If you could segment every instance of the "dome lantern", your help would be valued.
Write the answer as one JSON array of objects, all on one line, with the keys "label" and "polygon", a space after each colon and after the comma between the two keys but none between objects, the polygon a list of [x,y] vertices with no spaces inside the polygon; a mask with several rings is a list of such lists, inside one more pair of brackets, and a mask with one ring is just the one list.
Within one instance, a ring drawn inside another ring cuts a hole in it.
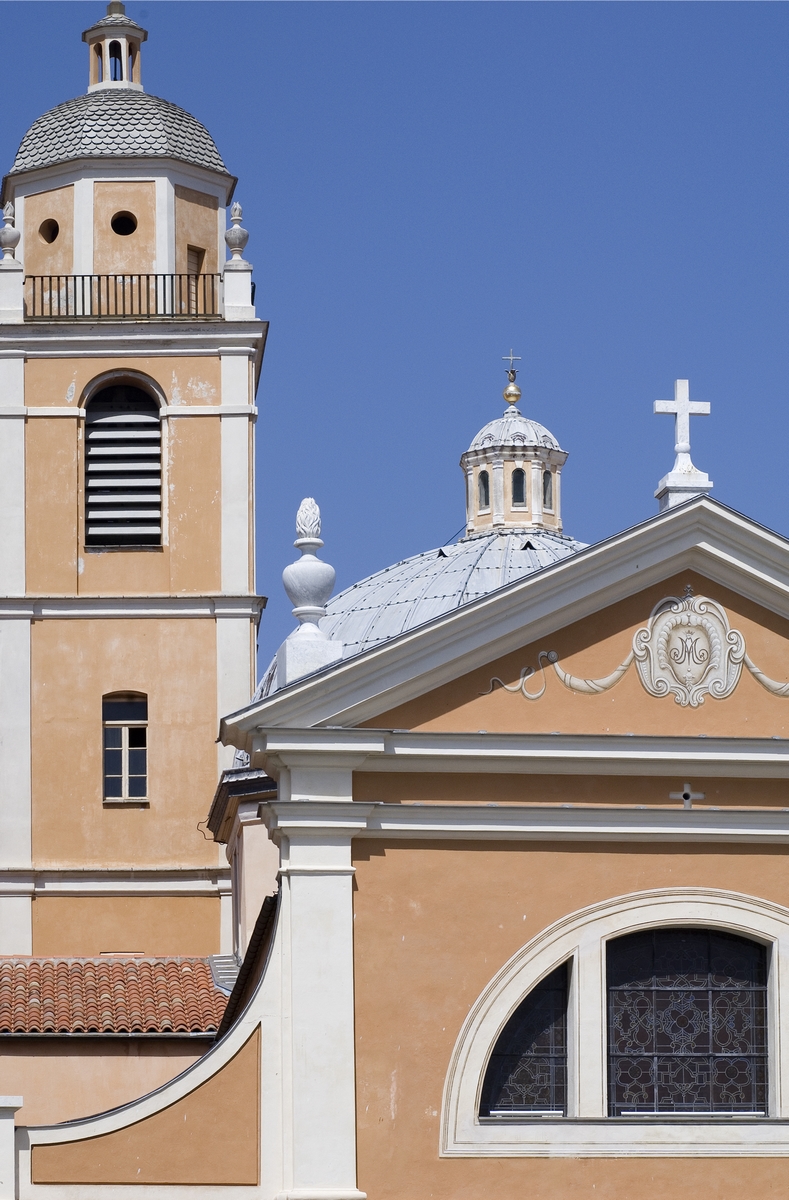
[{"label": "dome lantern", "polygon": [[466,478],[467,537],[496,530],[512,529],[562,531],[560,477],[567,454],[548,430],[537,422],[523,416],[517,406],[521,398],[514,361],[519,359],[511,353],[506,357],[508,384],[503,393],[507,406],[502,416],[486,425],[475,437],[460,462]]},{"label": "dome lantern", "polygon": [[89,92],[106,89],[127,88],[142,90],[141,76],[140,47],[147,38],[147,31],[126,15],[123,0],[110,0],[106,16],[84,32],[82,36],[89,48]]}]

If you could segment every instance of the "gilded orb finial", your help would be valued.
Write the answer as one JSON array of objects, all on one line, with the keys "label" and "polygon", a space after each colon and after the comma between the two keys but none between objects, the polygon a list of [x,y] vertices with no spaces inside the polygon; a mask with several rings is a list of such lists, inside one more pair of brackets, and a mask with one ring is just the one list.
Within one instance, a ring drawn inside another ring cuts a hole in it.
[{"label": "gilded orb finial", "polygon": [[503,393],[503,397],[509,406],[516,406],[522,395],[521,391],[516,383],[517,371],[514,367],[514,361],[521,361],[521,356],[515,356],[511,348],[510,354],[506,356],[502,356],[502,360],[508,362],[509,366],[506,370],[509,383]]}]

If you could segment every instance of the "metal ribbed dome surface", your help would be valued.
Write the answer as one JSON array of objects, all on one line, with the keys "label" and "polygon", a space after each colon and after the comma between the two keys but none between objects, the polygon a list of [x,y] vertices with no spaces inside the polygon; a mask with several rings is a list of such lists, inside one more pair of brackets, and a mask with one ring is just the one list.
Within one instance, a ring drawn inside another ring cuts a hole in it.
[{"label": "metal ribbed dome surface", "polygon": [[51,109],[36,120],[22,139],[10,175],[83,158],[100,158],[159,157],[176,159],[227,175],[227,169],[211,136],[205,127],[189,113],[168,101],[131,88],[116,88],[87,93]]},{"label": "metal ribbed dome surface", "polygon": [[557,440],[543,425],[522,415],[517,409],[511,409],[498,418],[485,425],[474,438],[468,451],[483,450],[493,446],[534,446],[557,450],[561,449]]},{"label": "metal ribbed dome surface", "polygon": [[[472,536],[450,545],[414,556],[370,576],[332,598],[319,627],[332,639],[343,640],[343,658],[355,656],[567,557],[584,548],[584,544],[567,537],[545,531],[509,530]],[[277,690],[275,659],[269,667],[256,693],[259,699]]]}]

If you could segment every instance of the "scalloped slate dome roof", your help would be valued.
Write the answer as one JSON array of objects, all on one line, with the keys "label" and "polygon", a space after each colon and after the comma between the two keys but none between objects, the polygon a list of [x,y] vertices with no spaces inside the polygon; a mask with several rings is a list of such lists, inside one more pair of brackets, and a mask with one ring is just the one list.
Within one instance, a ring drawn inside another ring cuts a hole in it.
[{"label": "scalloped slate dome roof", "polygon": [[[585,544],[557,533],[524,529],[473,535],[456,543],[413,556],[374,574],[344,590],[329,601],[319,627],[332,639],[343,641],[343,659],[353,657],[564,559],[585,548]],[[270,665],[255,694],[255,699],[261,699],[277,690],[276,657]]]},{"label": "scalloped slate dome roof", "polygon": [[469,446],[469,451],[480,450],[493,446],[534,446],[557,450],[561,450],[559,443],[551,433],[541,424],[524,416],[516,409],[510,409],[500,417],[490,422],[479,431]]},{"label": "scalloped slate dome roof", "polygon": [[91,92],[62,103],[39,117],[24,136],[16,155],[10,175],[82,158],[155,157],[172,158],[228,175],[227,169],[209,132],[194,116],[170,102],[135,89],[118,88]]}]

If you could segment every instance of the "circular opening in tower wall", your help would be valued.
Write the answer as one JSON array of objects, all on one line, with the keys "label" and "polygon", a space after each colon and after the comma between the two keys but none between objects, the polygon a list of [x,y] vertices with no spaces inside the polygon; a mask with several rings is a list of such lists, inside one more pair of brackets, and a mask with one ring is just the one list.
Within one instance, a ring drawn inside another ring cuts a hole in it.
[{"label": "circular opening in tower wall", "polygon": [[50,244],[56,240],[59,234],[59,225],[57,221],[53,219],[47,219],[39,226],[39,235],[45,243]]},{"label": "circular opening in tower wall", "polygon": [[137,219],[132,213],[125,211],[117,212],[112,218],[111,223],[112,230],[117,234],[121,236],[128,236],[134,233],[137,227]]}]

